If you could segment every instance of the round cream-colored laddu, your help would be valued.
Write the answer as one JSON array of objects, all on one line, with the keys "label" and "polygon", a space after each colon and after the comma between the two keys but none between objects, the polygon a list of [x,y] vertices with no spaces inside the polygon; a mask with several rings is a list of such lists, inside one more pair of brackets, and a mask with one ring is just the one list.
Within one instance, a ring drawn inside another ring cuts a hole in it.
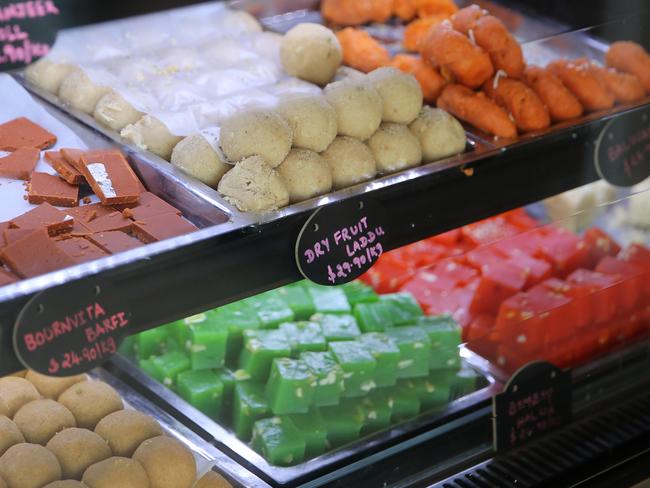
[{"label": "round cream-colored laddu", "polygon": [[383,110],[382,121],[404,124],[408,124],[412,122],[416,119],[423,105],[423,93],[420,85],[413,75],[404,73],[397,69],[392,67],[383,67],[373,71],[367,75],[368,82],[378,91],[382,98],[383,102]]},{"label": "round cream-colored laddu", "polygon": [[409,127],[412,132],[419,140],[422,148],[423,161],[427,163],[448,157],[465,151],[466,143],[466,135],[461,123],[444,110],[427,106],[424,106],[416,120],[411,123]]},{"label": "round cream-colored laddu", "polygon": [[291,203],[303,201],[329,192],[332,188],[332,173],[326,161],[316,152],[305,149],[292,149],[286,159],[277,169],[289,193]]},{"label": "round cream-colored laddu", "polygon": [[17,425],[10,419],[4,415],[0,415],[0,456],[2,456],[11,446],[25,442],[25,438]]},{"label": "round cream-colored laddu", "polygon": [[282,179],[276,170],[272,168],[259,156],[251,156],[237,163],[234,168],[224,175],[219,184],[218,190],[225,199],[242,211],[254,211],[261,212],[274,210],[286,206],[290,201],[289,193]]},{"label": "round cream-colored laddu", "polygon": [[0,478],[4,479],[10,488],[40,488],[53,481],[61,480],[61,468],[55,456],[47,449],[40,445],[27,443],[23,443],[12,446],[0,458]]},{"label": "round cream-colored laddu", "polygon": [[337,135],[337,114],[333,107],[321,96],[299,96],[285,100],[279,105],[278,112],[288,123],[293,133],[293,147],[307,149],[317,152],[322,152],[328,147]]},{"label": "round cream-colored laddu", "polygon": [[21,406],[29,402],[40,398],[38,391],[31,383],[23,378],[10,376],[8,377],[0,378],[0,415],[5,415],[11,419]]},{"label": "round cream-colored laddu", "polygon": [[76,419],[78,427],[92,430],[100,420],[111,413],[123,409],[124,407],[121,397],[110,385],[100,381],[93,381],[89,380],[73,385],[60,395],[58,401],[70,410]]},{"label": "round cream-colored laddu", "polygon": [[360,140],[345,136],[339,136],[332,143],[321,155],[328,165],[332,173],[333,185],[334,189],[339,189],[354,185],[371,179],[375,177],[377,173],[377,165],[374,157],[368,146]]},{"label": "round cream-colored laddu", "polygon": [[368,141],[368,145],[372,152],[377,163],[377,168],[380,173],[387,174],[418,166],[422,163],[422,150],[418,140],[409,129],[406,125],[390,123],[382,123],[379,129]]},{"label": "round cream-colored laddu", "polygon": [[349,80],[331,83],[325,88],[324,93],[327,100],[337,113],[338,134],[353,137],[363,141],[368,139],[378,128],[382,120],[383,102],[379,92],[366,82],[365,77],[363,81]]},{"label": "round cream-colored laddu", "polygon": [[150,151],[166,160],[170,159],[173,149],[183,138],[173,135],[165,125],[158,119],[150,115],[145,115],[136,122],[125,127],[120,133],[120,135],[142,149]]},{"label": "round cream-colored laddu", "polygon": [[87,488],[87,485],[86,485],[80,481],[74,480],[61,480],[59,481],[55,481],[46,485],[42,488]]},{"label": "round cream-colored laddu", "polygon": [[110,414],[101,420],[95,428],[95,433],[102,437],[109,445],[114,455],[119,456],[130,457],[140,444],[146,440],[163,434],[163,430],[156,420],[143,413],[133,410],[125,409]]},{"label": "round cream-colored laddu", "polygon": [[97,434],[87,429],[75,428],[69,428],[58,433],[48,442],[46,446],[57,458],[61,466],[63,478],[80,479],[83,474],[88,467],[112,456],[111,448],[105,440]]},{"label": "round cream-colored laddu", "polygon": [[42,58],[29,66],[25,69],[25,79],[37,87],[48,92],[55,94],[59,92],[62,82],[75,69],[75,66],[67,63],[60,63],[54,62],[46,58]]},{"label": "round cream-colored laddu", "polygon": [[151,481],[151,488],[191,488],[195,483],[197,476],[197,466],[192,452],[179,441],[165,436],[159,436],[144,441],[133,454],[133,459],[141,463]]},{"label": "round cream-colored laddu", "polygon": [[71,71],[62,81],[58,94],[60,98],[74,108],[88,114],[92,114],[98,102],[109,90],[109,88],[95,84],[82,69],[78,68]]},{"label": "round cream-colored laddu", "polygon": [[363,82],[366,78],[366,74],[358,70],[344,65],[340,67],[337,71],[333,80],[334,82],[343,81],[354,81]]},{"label": "round cream-colored laddu", "polygon": [[152,488],[152,487],[146,472],[140,463],[132,459],[121,457],[112,457],[94,464],[87,469],[83,474],[82,481],[90,488]]},{"label": "round cream-colored laddu", "polygon": [[100,98],[95,108],[93,115],[96,120],[102,124],[114,130],[119,131],[128,125],[133,124],[142,118],[143,114],[116,92],[111,91]]},{"label": "round cream-colored laddu", "polygon": [[289,30],[283,38],[280,51],[282,64],[286,72],[290,75],[322,86],[330,82],[341,65],[343,57],[341,46],[335,34],[329,29],[319,24],[309,23],[302,23]]},{"label": "round cream-colored laddu", "polygon": [[54,377],[43,375],[30,369],[25,375],[25,379],[32,383],[43,397],[55,400],[60,396],[60,394],[74,384],[87,380],[89,378],[84,374],[68,377]]},{"label": "round cream-colored laddu", "polygon": [[204,137],[199,134],[194,134],[183,139],[174,147],[171,157],[171,163],[189,175],[201,181],[207,185],[216,188],[219,182],[225,173],[232,168],[232,165],[226,163]]},{"label": "round cream-colored laddu", "polygon": [[38,399],[30,402],[24,405],[18,410],[13,419],[15,423],[20,429],[24,436],[27,442],[31,443],[44,445],[59,431],[76,426],[76,421],[73,415],[65,406],[51,399]]},{"label": "round cream-colored laddu", "polygon": [[292,145],[292,132],[287,122],[277,112],[265,110],[251,110],[238,113],[227,119],[222,125],[220,135],[220,144],[226,158],[230,161],[235,162],[251,156],[261,156],[269,166],[276,167],[285,159]]}]

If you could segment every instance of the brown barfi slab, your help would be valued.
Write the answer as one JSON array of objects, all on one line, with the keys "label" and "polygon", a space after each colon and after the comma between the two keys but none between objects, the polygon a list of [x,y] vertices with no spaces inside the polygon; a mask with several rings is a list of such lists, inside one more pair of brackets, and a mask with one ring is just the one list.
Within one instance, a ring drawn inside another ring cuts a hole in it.
[{"label": "brown barfi slab", "polygon": [[56,136],[30,120],[24,117],[20,117],[0,125],[0,150],[12,152],[22,148],[30,148],[45,149],[54,145],[57,140]]},{"label": "brown barfi slab", "polygon": [[78,264],[101,258],[107,256],[108,254],[98,246],[82,237],[70,237],[72,238],[63,239],[56,241],[56,246],[64,252]]},{"label": "brown barfi slab", "polygon": [[84,226],[88,228],[93,233],[112,231],[118,231],[127,232],[131,230],[133,223],[134,222],[124,216],[121,212],[114,210],[112,213],[99,217],[88,222],[84,222]]},{"label": "brown barfi slab", "polygon": [[77,220],[84,222],[89,222],[93,220],[116,212],[116,209],[109,206],[105,206],[98,203],[66,209],[66,213],[72,216]]},{"label": "brown barfi slab", "polygon": [[8,285],[13,283],[19,280],[20,278],[11,272],[7,270],[0,268],[0,287]]},{"label": "brown barfi slab", "polygon": [[122,154],[108,154],[104,155],[100,158],[96,158],[91,155],[82,156],[80,170],[95,193],[104,205],[137,203],[143,187],[127,161]]},{"label": "brown barfi slab", "polygon": [[134,221],[132,230],[133,234],[139,239],[146,243],[154,242],[189,233],[199,229],[176,213],[161,214],[154,215],[145,219]]},{"label": "brown barfi slab", "polygon": [[113,254],[126,251],[142,246],[144,244],[137,239],[121,231],[109,231],[92,234],[85,237],[87,239],[108,253]]},{"label": "brown barfi slab", "polygon": [[35,172],[31,174],[28,186],[28,201],[32,204],[38,204],[46,202],[54,206],[71,207],[77,207],[79,200],[79,187],[68,183],[57,176],[51,175],[47,173]]},{"label": "brown barfi slab", "polygon": [[26,148],[20,148],[8,155],[0,159],[0,177],[12,178],[15,179],[28,180],[30,176],[37,164],[40,157],[40,152],[38,149],[24,147]]},{"label": "brown barfi slab", "polygon": [[21,239],[30,233],[34,231],[34,229],[23,229],[9,228],[3,230],[3,234],[4,242],[8,245],[13,243]]},{"label": "brown barfi slab", "polygon": [[79,171],[67,161],[60,151],[49,151],[44,154],[45,161],[69,184],[80,185],[85,183],[85,179]]},{"label": "brown barfi slab", "polygon": [[154,194],[149,192],[145,192],[140,195],[139,203],[135,207],[126,208],[123,212],[125,216],[137,220],[142,220],[155,215],[170,213],[174,213],[180,216],[182,212],[171,205]]},{"label": "brown barfi slab", "polygon": [[50,235],[54,236],[65,232],[69,232],[72,228],[74,223],[74,217],[64,212],[57,209],[48,203],[43,203],[37,207],[9,221],[11,228],[26,229],[31,229],[46,228]]},{"label": "brown barfi slab", "polygon": [[68,164],[69,164],[80,172],[82,167],[82,157],[85,156],[95,159],[100,160],[108,154],[116,155],[121,155],[120,151],[115,149],[95,150],[85,150],[73,148],[62,148],[60,152]]},{"label": "brown barfi slab", "polygon": [[0,254],[4,263],[15,273],[24,278],[29,278],[74,265],[75,261],[63,251],[57,247],[56,242],[50,238],[46,229],[38,229],[19,240],[3,248]]},{"label": "brown barfi slab", "polygon": [[6,245],[6,242],[4,236],[4,230],[8,229],[10,228],[10,224],[7,220],[7,222],[1,222],[0,225],[0,248]]}]

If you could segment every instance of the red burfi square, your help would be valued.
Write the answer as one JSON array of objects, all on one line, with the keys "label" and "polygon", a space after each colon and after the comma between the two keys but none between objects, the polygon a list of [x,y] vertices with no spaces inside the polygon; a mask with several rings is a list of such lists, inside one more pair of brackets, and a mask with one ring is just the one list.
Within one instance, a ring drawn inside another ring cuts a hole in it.
[{"label": "red burfi square", "polygon": [[133,225],[133,233],[142,241],[146,243],[154,242],[190,233],[199,229],[186,220],[175,213],[155,215],[143,220],[135,221]]},{"label": "red burfi square", "polygon": [[520,268],[506,262],[492,262],[481,267],[481,275],[469,309],[473,313],[485,313],[496,314],[502,301],[508,298],[523,289],[526,282],[526,275]]},{"label": "red burfi square", "polygon": [[44,203],[33,209],[10,221],[10,228],[31,229],[46,228],[50,235],[54,236],[71,230],[74,223],[74,218],[59,210],[48,203]]},{"label": "red burfi square", "polygon": [[645,272],[643,268],[632,263],[609,256],[602,258],[596,267],[594,271],[605,274],[619,277],[621,281],[621,304],[624,310],[631,310],[641,305],[641,299],[644,293]]},{"label": "red burfi square", "polygon": [[18,275],[24,278],[29,278],[70,266],[75,264],[74,260],[63,251],[58,248],[54,240],[51,239],[45,229],[39,229],[29,234],[25,237],[3,248],[1,254],[2,260]]},{"label": "red burfi square", "polygon": [[46,173],[34,172],[31,176],[28,186],[28,202],[34,204],[40,204],[46,202],[54,206],[73,207],[78,206],[79,196],[79,187],[75,185],[71,185],[57,176],[51,175]]},{"label": "red burfi square", "polygon": [[46,130],[25,117],[20,117],[0,125],[0,150],[12,152],[20,148],[28,148],[45,149],[55,144],[57,140],[56,136]]},{"label": "red burfi square", "polygon": [[46,162],[66,181],[71,184],[78,185],[85,183],[85,179],[81,173],[72,165],[69,163],[60,151],[50,151],[45,153],[44,157]]},{"label": "red burfi square", "polygon": [[41,154],[38,149],[30,148],[20,148],[14,152],[0,159],[0,177],[4,177],[9,178],[25,180],[29,179],[30,175],[34,170]]},{"label": "red burfi square", "polygon": [[591,308],[592,322],[598,324],[606,322],[612,319],[618,312],[621,307],[621,287],[620,278],[615,276],[600,273],[582,269],[578,269],[566,278],[567,283],[581,286],[588,294],[586,298],[587,302]]}]

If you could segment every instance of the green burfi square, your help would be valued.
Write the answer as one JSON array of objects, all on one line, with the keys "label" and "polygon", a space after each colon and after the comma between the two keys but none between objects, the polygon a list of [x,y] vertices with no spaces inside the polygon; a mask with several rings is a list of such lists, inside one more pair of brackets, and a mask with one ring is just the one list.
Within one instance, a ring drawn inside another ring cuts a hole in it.
[{"label": "green burfi square", "polygon": [[343,370],[343,397],[358,397],[367,395],[370,391],[376,387],[374,379],[374,371],[376,366],[376,362],[370,352],[361,342],[355,341],[342,341],[328,344],[330,351]]},{"label": "green burfi square", "polygon": [[375,332],[371,332],[360,335],[359,341],[364,344],[376,361],[376,365],[374,375],[374,381],[378,387],[395,386],[397,379],[398,364],[401,356],[400,350],[394,340],[386,334]]},{"label": "green burfi square", "polygon": [[362,282],[357,280],[345,284],[341,286],[351,306],[353,307],[360,303],[371,303],[379,300],[377,293],[369,286]]},{"label": "green burfi square", "polygon": [[320,407],[320,413],[325,427],[327,431],[327,437],[330,448],[333,449],[350,443],[358,439],[362,427],[364,422],[364,416],[356,409],[344,408],[340,406]]},{"label": "green burfi square", "polygon": [[303,461],[305,455],[306,443],[301,432],[289,417],[273,417],[256,421],[253,428],[252,437],[252,445],[255,450],[263,456],[270,464],[278,466],[289,466],[297,464]]},{"label": "green burfi square", "polygon": [[421,327],[413,326],[405,326],[387,330],[385,333],[395,341],[400,350],[400,358],[398,365],[397,378],[410,378],[427,376],[429,369],[429,364],[431,345],[429,337]]},{"label": "green burfi square", "polygon": [[449,403],[451,380],[450,374],[446,372],[441,371],[424,378],[414,378],[400,381],[400,385],[413,389],[416,393],[420,401],[422,412],[434,410],[444,407]]},{"label": "green burfi square", "polygon": [[252,382],[240,382],[235,385],[233,412],[233,428],[238,438],[244,441],[248,442],[251,437],[253,424],[257,420],[269,416],[271,412],[265,398],[263,385]]},{"label": "green burfi square", "polygon": [[354,314],[360,329],[364,332],[382,332],[390,328],[394,327],[393,318],[393,312],[394,306],[391,302],[380,301],[373,303],[361,303],[356,305],[354,309]]},{"label": "green burfi square", "polygon": [[228,329],[222,325],[211,320],[213,314],[201,314],[205,316],[205,321],[191,323],[189,326],[188,350],[193,369],[197,370],[204,369],[213,369],[221,367],[225,364],[226,350],[228,335]]},{"label": "green burfi square", "polygon": [[463,397],[476,391],[482,387],[487,386],[487,380],[473,371],[468,369],[462,369],[452,376],[450,383],[450,400],[452,401]]},{"label": "green burfi square", "polygon": [[136,335],[136,341],[135,348],[138,359],[148,359],[153,356],[161,355],[165,352],[165,348],[168,337],[168,330],[163,326],[141,332]]},{"label": "green burfi square", "polygon": [[270,408],[274,415],[282,415],[296,413],[304,413],[308,411],[313,397],[316,380],[305,363],[300,360],[285,358],[275,358],[272,363],[270,376],[265,389],[266,398]]},{"label": "green burfi square", "polygon": [[264,383],[267,381],[270,370],[272,360],[275,358],[288,358],[291,354],[291,348],[288,340],[283,331],[277,330],[246,330],[244,333],[244,347],[239,359],[240,368],[248,372],[253,380]]},{"label": "green burfi square", "polygon": [[392,416],[391,418],[393,422],[399,422],[407,420],[417,416],[420,411],[420,401],[416,389],[412,387],[398,383],[398,385],[392,388],[388,389],[387,393],[392,410]]},{"label": "green burfi square", "polygon": [[186,371],[178,375],[177,380],[177,391],[179,395],[196,408],[212,418],[216,419],[219,415],[222,406],[224,386],[218,375],[212,371],[206,370],[198,371]]},{"label": "green burfi square", "polygon": [[183,372],[191,369],[191,364],[189,358],[184,354],[178,351],[171,351],[160,356],[156,356],[152,358],[151,363],[154,372],[154,377],[167,386],[173,388],[176,384],[177,376]]},{"label": "green burfi square", "polygon": [[272,290],[244,300],[244,301],[253,307],[261,324],[261,328],[266,329],[273,329],[278,327],[280,323],[293,321],[295,317],[294,313],[281,297],[277,290]]},{"label": "green burfi square", "polygon": [[327,431],[319,410],[313,407],[308,413],[300,414],[293,414],[288,416],[301,433],[306,443],[305,456],[306,459],[316,457],[324,453],[327,449]]},{"label": "green burfi square", "polygon": [[280,325],[280,330],[284,332],[290,343],[293,357],[297,357],[301,352],[308,351],[325,351],[327,348],[327,344],[321,328],[319,324],[315,322],[288,322]]},{"label": "green burfi square", "polygon": [[461,363],[459,347],[462,341],[462,329],[450,315],[445,314],[431,317],[421,317],[416,324],[422,327],[427,334],[431,341],[431,350],[429,364],[429,368],[433,370],[446,369],[459,370]]},{"label": "green burfi square", "polygon": [[410,293],[394,293],[380,296],[379,299],[381,302],[390,303],[391,305],[392,322],[394,326],[400,326],[413,324],[418,318],[423,316],[424,314],[420,306]]},{"label": "green burfi square", "polygon": [[364,420],[364,425],[362,429],[362,434],[367,435],[384,429],[390,426],[393,409],[389,394],[383,389],[372,390],[368,396],[360,400],[364,408],[365,417]]},{"label": "green burfi square", "polygon": [[239,301],[215,309],[212,314],[212,322],[216,325],[224,327],[228,330],[226,361],[229,365],[236,367],[242,347],[243,343],[242,335],[244,330],[253,330],[261,328],[261,323],[254,308],[244,301]]},{"label": "green burfi square", "polygon": [[232,417],[234,390],[237,383],[249,381],[251,379],[250,374],[243,370],[236,370],[234,371],[228,368],[222,368],[215,371],[223,385],[223,397],[222,406],[220,414],[220,420],[227,425],[232,424]]},{"label": "green burfi square", "polygon": [[308,292],[304,286],[298,284],[294,284],[277,289],[278,295],[289,307],[293,312],[296,320],[300,321],[307,320],[316,312],[316,308],[310,294]]},{"label": "green burfi square", "polygon": [[158,376],[160,372],[154,367],[153,360],[156,357],[154,356],[147,359],[139,359],[138,364],[139,368],[152,378],[159,382],[162,382],[164,378],[162,376]]},{"label": "green burfi square", "polygon": [[331,314],[348,314],[352,311],[351,307],[343,290],[337,287],[329,287],[317,285],[312,285],[307,287],[307,290],[313,301],[316,309],[316,313]]},{"label": "green burfi square", "polygon": [[300,359],[306,364],[312,374],[316,379],[316,384],[312,401],[315,406],[329,406],[338,404],[343,390],[343,371],[330,352],[305,352],[300,355]]},{"label": "green burfi square", "polygon": [[361,333],[355,318],[351,315],[345,314],[338,315],[326,314],[316,314],[311,317],[312,321],[319,323],[326,341],[329,342],[353,340],[359,337]]}]

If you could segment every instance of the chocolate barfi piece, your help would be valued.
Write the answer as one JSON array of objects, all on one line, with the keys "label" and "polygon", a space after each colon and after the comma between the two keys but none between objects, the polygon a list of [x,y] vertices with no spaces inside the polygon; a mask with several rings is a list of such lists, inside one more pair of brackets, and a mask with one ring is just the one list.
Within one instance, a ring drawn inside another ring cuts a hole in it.
[{"label": "chocolate barfi piece", "polygon": [[45,161],[58,173],[60,177],[70,184],[79,185],[85,183],[85,178],[76,168],[67,161],[60,151],[47,151],[44,156]]},{"label": "chocolate barfi piece", "polygon": [[0,177],[12,178],[15,179],[28,180],[35,167],[40,157],[40,152],[38,149],[30,148],[20,148],[14,152],[0,159]]},{"label": "chocolate barfi piece", "polygon": [[109,255],[107,253],[91,242],[81,237],[73,237],[56,241],[56,246],[65,253],[78,264],[101,258]]},{"label": "chocolate barfi piece", "polygon": [[155,215],[170,213],[174,213],[180,216],[181,212],[177,209],[165,201],[154,194],[149,192],[145,192],[140,195],[139,203],[136,206],[127,208],[123,211],[124,215],[135,220],[142,220]]},{"label": "chocolate barfi piece", "polygon": [[0,150],[12,152],[20,148],[30,148],[45,149],[54,145],[57,140],[56,136],[46,130],[23,116],[0,125]]},{"label": "chocolate barfi piece", "polygon": [[8,229],[10,228],[10,224],[7,220],[7,222],[1,222],[0,225],[0,248],[5,246],[6,242],[4,236],[4,230]]},{"label": "chocolate barfi piece", "polygon": [[109,206],[105,206],[98,203],[66,209],[66,213],[74,217],[75,220],[87,223],[98,218],[106,216],[115,213],[116,209]]},{"label": "chocolate barfi piece", "polygon": [[8,285],[13,283],[19,280],[20,278],[8,270],[7,270],[0,268],[0,287]]},{"label": "chocolate barfi piece", "polygon": [[107,153],[100,157],[89,155],[82,156],[80,170],[95,193],[104,205],[137,203],[142,192],[140,182],[127,161],[122,154]]},{"label": "chocolate barfi piece", "polygon": [[112,231],[117,231],[128,232],[132,229],[133,222],[129,219],[123,216],[121,212],[115,210],[108,215],[104,215],[83,224],[93,233]]},{"label": "chocolate barfi piece", "polygon": [[3,248],[0,254],[1,258],[10,268],[14,272],[18,275],[24,278],[29,278],[70,266],[75,264],[74,260],[67,254],[56,246],[56,242],[50,238],[46,229],[42,228],[29,234],[25,237]]},{"label": "chocolate barfi piece", "polygon": [[8,245],[13,243],[25,237],[29,234],[35,230],[33,229],[24,229],[8,228],[3,230],[3,234],[4,242]]},{"label": "chocolate barfi piece", "polygon": [[38,204],[46,202],[54,206],[73,207],[77,207],[79,200],[79,187],[68,183],[57,176],[51,175],[47,173],[33,172],[28,185],[28,201],[32,204]]},{"label": "chocolate barfi piece", "polygon": [[134,221],[132,231],[142,242],[149,243],[154,242],[190,233],[199,229],[186,220],[175,213],[169,213],[165,214],[155,215],[145,219]]},{"label": "chocolate barfi piece", "polygon": [[14,219],[10,220],[10,227],[21,229],[33,229],[46,228],[51,236],[55,236],[59,234],[71,231],[74,223],[74,217],[57,209],[48,203],[43,203],[34,209],[27,212]]},{"label": "chocolate barfi piece", "polygon": [[126,251],[144,245],[139,240],[121,231],[109,231],[90,234],[85,238],[108,253],[113,254]]},{"label": "chocolate barfi piece", "polygon": [[60,152],[68,164],[81,173],[82,167],[83,167],[82,158],[85,156],[95,159],[100,160],[107,155],[121,155],[120,151],[115,149],[97,150],[86,150],[71,148],[62,148]]}]

